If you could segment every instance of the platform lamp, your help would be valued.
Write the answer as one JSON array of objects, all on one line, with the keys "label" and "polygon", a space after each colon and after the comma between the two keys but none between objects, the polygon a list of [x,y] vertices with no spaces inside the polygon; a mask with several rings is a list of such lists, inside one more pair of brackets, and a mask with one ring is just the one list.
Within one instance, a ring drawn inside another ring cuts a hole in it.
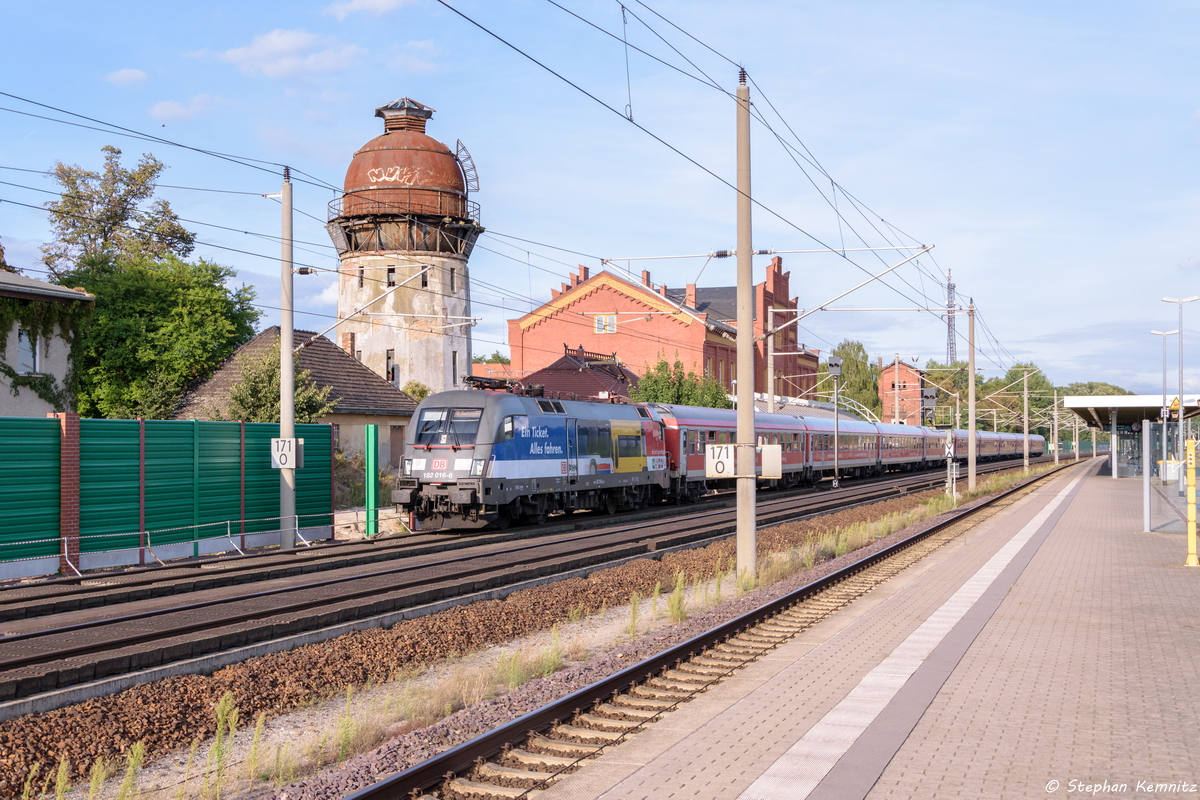
[{"label": "platform lamp", "polygon": [[[1178,451],[1181,461],[1184,450],[1184,438],[1183,422],[1184,414],[1183,387],[1183,304],[1200,300],[1200,296],[1193,296],[1185,298],[1179,298],[1163,297],[1162,302],[1178,303],[1179,315],[1179,321],[1178,328],[1179,332],[1178,349],[1179,355],[1178,382],[1179,390],[1178,399],[1179,403],[1178,418]],[[1179,482],[1179,487],[1182,492],[1185,488],[1186,478],[1184,472],[1180,469]]]},{"label": "platform lamp", "polygon": [[[1162,408],[1161,412],[1163,421],[1162,470],[1160,474],[1160,481],[1165,482],[1165,473],[1167,461],[1167,431],[1166,424],[1169,417],[1169,411],[1166,400],[1166,342],[1168,336],[1178,334],[1178,330],[1164,332],[1151,329],[1150,333],[1161,336],[1163,343],[1163,371]],[[1114,428],[1113,434],[1115,443],[1117,433]]]}]

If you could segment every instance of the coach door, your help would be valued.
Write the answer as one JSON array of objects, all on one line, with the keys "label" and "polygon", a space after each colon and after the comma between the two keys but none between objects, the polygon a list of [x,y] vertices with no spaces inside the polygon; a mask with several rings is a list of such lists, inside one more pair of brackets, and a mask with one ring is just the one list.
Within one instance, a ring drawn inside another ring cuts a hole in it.
[{"label": "coach door", "polygon": [[578,454],[577,423],[577,419],[566,419],[566,426],[567,452],[567,473],[573,484],[578,475]]}]

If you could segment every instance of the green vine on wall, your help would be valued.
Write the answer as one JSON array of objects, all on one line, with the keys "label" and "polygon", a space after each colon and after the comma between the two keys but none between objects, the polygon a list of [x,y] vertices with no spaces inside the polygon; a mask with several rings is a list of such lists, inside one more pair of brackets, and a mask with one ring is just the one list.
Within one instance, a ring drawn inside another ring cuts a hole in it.
[{"label": "green vine on wall", "polygon": [[0,296],[0,358],[6,354],[8,335],[15,325],[30,332],[39,341],[57,335],[68,343],[70,355],[65,387],[60,387],[52,375],[18,375],[13,368],[0,361],[0,373],[9,378],[13,396],[22,388],[29,388],[39,397],[59,411],[68,410],[76,387],[77,364],[81,355],[77,346],[78,332],[92,313],[93,305],[90,301],[46,302]]},{"label": "green vine on wall", "polygon": [[57,382],[53,376],[44,374],[28,375],[20,375],[12,367],[0,361],[0,373],[9,379],[11,388],[11,394],[16,397],[21,388],[29,388],[40,398],[59,412],[68,410],[69,395]]}]

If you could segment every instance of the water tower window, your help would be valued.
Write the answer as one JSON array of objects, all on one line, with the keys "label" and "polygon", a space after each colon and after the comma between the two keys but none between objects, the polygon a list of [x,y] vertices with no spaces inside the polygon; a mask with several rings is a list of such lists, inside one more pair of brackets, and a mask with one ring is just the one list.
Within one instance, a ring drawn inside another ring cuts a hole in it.
[{"label": "water tower window", "polygon": [[449,289],[450,293],[456,292],[456,268],[449,268]]},{"label": "water tower window", "polygon": [[396,285],[396,270],[394,266],[389,266],[386,271],[386,284],[388,287],[392,287]]},{"label": "water tower window", "polygon": [[428,288],[428,269],[424,269],[426,270],[421,273],[421,288]]},{"label": "water tower window", "polygon": [[396,379],[395,370],[396,372],[396,366],[394,362],[394,350],[389,348],[386,352],[386,359],[385,376],[388,381],[394,383]]},{"label": "water tower window", "polygon": [[364,288],[364,268],[360,266],[357,270],[357,276],[358,288],[360,289]]},{"label": "water tower window", "polygon": [[457,386],[459,382],[458,379],[458,351],[452,351],[451,356],[452,384],[453,385]]}]

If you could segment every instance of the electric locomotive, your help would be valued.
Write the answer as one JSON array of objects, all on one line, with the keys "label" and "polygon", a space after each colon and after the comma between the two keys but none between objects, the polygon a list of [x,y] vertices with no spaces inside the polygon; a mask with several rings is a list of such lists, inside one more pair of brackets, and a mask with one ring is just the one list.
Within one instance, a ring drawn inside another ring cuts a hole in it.
[{"label": "electric locomotive", "polygon": [[661,501],[667,485],[667,459],[661,419],[644,406],[606,404],[519,396],[503,392],[463,390],[434,394],[422,401],[408,430],[394,502],[426,527],[477,528],[491,524],[503,528],[515,520],[543,524],[550,513],[597,509],[611,513]]}]

